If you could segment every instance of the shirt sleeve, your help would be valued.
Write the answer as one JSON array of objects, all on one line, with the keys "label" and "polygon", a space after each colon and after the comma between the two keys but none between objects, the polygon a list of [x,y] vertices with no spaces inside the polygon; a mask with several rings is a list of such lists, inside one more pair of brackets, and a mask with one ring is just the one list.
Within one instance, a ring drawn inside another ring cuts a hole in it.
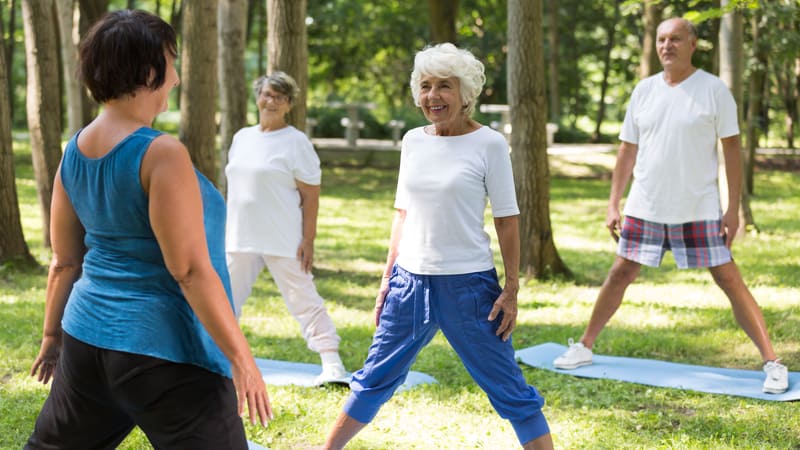
[{"label": "shirt sleeve", "polygon": [[408,197],[404,187],[405,172],[407,149],[406,151],[407,140],[405,135],[401,144],[401,151],[399,169],[397,185],[394,206],[397,209],[408,210]]},{"label": "shirt sleeve", "polygon": [[293,177],[297,180],[310,185],[321,185],[321,174],[320,161],[310,141],[302,134],[298,134],[293,140],[296,148],[295,157],[295,164],[293,170]]},{"label": "shirt sleeve", "polygon": [[487,146],[486,163],[486,177],[485,181],[487,193],[491,207],[493,217],[505,217],[519,215],[519,210],[516,197],[512,166],[508,147],[504,137],[500,135]]},{"label": "shirt sleeve", "polygon": [[630,99],[619,135],[619,140],[633,144],[638,144],[639,138],[639,130],[635,119],[636,109],[641,87],[641,82],[634,89]]},{"label": "shirt sleeve", "polygon": [[737,107],[733,95],[724,83],[720,82],[717,88],[717,98],[718,110],[716,128],[717,135],[721,138],[734,136],[740,134],[737,116]]}]

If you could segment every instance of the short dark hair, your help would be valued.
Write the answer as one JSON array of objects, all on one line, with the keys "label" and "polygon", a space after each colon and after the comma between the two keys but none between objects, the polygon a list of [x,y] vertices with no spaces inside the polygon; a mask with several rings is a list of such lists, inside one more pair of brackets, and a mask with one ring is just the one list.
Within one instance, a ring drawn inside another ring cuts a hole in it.
[{"label": "short dark hair", "polygon": [[79,75],[83,83],[97,102],[101,103],[133,93],[142,86],[154,90],[159,88],[164,84],[167,65],[165,51],[169,52],[173,57],[177,57],[177,46],[176,33],[170,25],[156,15],[141,10],[118,10],[107,14],[92,26],[80,44],[79,53]]}]

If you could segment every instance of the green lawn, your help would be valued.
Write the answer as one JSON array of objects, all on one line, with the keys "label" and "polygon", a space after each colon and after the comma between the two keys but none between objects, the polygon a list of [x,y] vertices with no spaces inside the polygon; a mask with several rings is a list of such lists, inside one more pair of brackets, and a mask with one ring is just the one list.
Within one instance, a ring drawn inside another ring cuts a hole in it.
[{"label": "green lawn", "polygon": [[[697,449],[800,448],[800,418],[796,403],[769,402],[600,380],[589,380],[523,367],[525,377],[547,397],[546,412],[557,448],[572,449]],[[373,331],[372,308],[385,256],[392,211],[396,154],[373,155],[370,168],[356,168],[361,162],[328,155],[325,160],[315,272],[318,285],[342,337],[342,356],[348,368],[357,370],[366,355]],[[595,345],[597,353],[661,359],[680,362],[759,370],[759,353],[735,323],[727,301],[705,271],[678,271],[669,255],[661,269],[645,269],[626,295],[625,302]],[[614,245],[603,225],[608,187],[608,171],[614,155],[557,158],[553,163],[551,211],[555,238],[560,254],[575,273],[576,280],[526,281],[521,289],[519,324],[513,336],[516,348],[580,337],[599,287],[613,258]],[[441,334],[421,354],[412,369],[428,373],[440,382],[396,395],[351,445],[349,449],[518,449],[511,426],[495,414],[485,396],[473,382]],[[35,272],[0,266],[0,449],[19,449],[30,432],[48,389],[26,375],[38,350],[48,255],[42,247],[40,216],[27,148],[19,145],[15,159],[26,238],[43,267]],[[770,170],[758,171],[753,209],[761,233],[735,242],[735,258],[764,311],[777,351],[792,370],[800,368],[800,212],[800,174]],[[347,394],[346,388],[269,387],[276,418],[266,429],[247,425],[248,438],[272,449],[308,449],[322,443]],[[317,363],[317,355],[309,351],[267,273],[262,274],[245,309],[241,325],[258,357]],[[150,449],[142,434],[136,430],[120,448]]]}]

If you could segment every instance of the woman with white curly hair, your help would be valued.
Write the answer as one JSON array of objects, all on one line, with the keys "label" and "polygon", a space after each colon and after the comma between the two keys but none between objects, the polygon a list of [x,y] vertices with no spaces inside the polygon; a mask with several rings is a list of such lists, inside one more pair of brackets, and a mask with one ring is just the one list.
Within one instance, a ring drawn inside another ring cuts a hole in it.
[{"label": "woman with white curly hair", "polygon": [[[411,130],[404,136],[389,251],[375,306],[376,331],[364,367],[353,375],[351,393],[329,435],[323,449],[340,449],[371,421],[405,378],[418,353],[441,329],[474,380],[486,392],[497,413],[510,421],[524,449],[545,449],[553,447],[548,425],[541,409],[545,401],[534,387],[528,385],[514,358],[511,335],[516,323],[519,263],[518,210],[508,146],[504,136],[470,118],[485,81],[484,66],[469,52],[446,42],[417,52],[410,83],[414,100],[431,124]],[[489,235],[484,231],[484,210],[490,202],[505,271],[505,283],[501,289],[494,265]]]}]

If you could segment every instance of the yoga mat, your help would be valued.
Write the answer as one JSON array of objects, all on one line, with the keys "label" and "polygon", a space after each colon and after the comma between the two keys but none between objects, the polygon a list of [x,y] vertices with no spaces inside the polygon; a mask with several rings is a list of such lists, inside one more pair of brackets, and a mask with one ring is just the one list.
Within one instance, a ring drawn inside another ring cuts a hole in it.
[{"label": "yoga mat", "polygon": [[789,389],[781,394],[768,394],[761,391],[765,375],[764,371],[720,368],[676,363],[647,359],[609,356],[594,354],[593,364],[570,370],[555,369],[553,365],[553,360],[567,350],[566,346],[554,343],[546,343],[515,351],[517,361],[530,366],[579,377],[611,379],[652,386],[672,388],[776,401],[791,401],[800,399],[800,372],[789,372]]},{"label": "yoga mat", "polygon": [[248,450],[269,450],[269,449],[258,444],[250,441],[248,441]]},{"label": "yoga mat", "polygon": [[[267,359],[255,358],[257,365],[261,371],[265,383],[273,385],[296,385],[308,387],[313,387],[315,377],[320,374],[322,370],[321,365],[315,364],[283,361]],[[419,384],[433,383],[437,383],[436,379],[431,376],[424,373],[414,371],[410,371],[404,383],[398,388],[397,393],[410,389]],[[340,384],[349,384],[349,379],[343,382]]]}]

